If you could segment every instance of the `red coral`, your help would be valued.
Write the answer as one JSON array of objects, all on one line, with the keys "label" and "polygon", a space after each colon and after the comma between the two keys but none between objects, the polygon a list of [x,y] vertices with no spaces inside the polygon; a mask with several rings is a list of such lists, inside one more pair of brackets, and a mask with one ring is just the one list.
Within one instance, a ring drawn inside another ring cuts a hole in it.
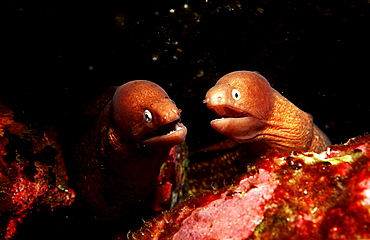
[{"label": "red coral", "polygon": [[167,159],[163,164],[158,178],[155,195],[154,199],[152,203],[152,207],[154,211],[158,211],[167,210],[174,206],[179,200],[179,199],[183,194],[181,190],[184,183],[185,173],[185,166],[187,163],[186,152],[187,154],[187,148],[185,142],[170,149],[170,153]]},{"label": "red coral", "polygon": [[[53,130],[41,131],[29,130],[25,124],[14,122],[12,110],[1,104],[0,105],[0,194],[2,203],[0,207],[1,224],[0,229],[0,237],[7,239],[11,238],[15,235],[18,224],[29,214],[31,210],[36,210],[41,206],[45,206],[52,210],[58,207],[62,207],[72,204],[75,195],[73,190],[69,189],[66,184],[68,180],[59,144],[55,140],[56,135]],[[43,154],[48,151],[48,147],[54,149],[57,153],[48,159],[44,159]]]}]

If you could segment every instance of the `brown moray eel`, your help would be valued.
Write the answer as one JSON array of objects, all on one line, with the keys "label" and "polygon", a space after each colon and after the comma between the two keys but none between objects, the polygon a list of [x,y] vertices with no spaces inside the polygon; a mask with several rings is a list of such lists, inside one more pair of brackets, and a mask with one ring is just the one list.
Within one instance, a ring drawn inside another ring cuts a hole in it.
[{"label": "brown moray eel", "polygon": [[237,71],[224,75],[207,93],[204,101],[208,108],[215,112],[221,118],[211,121],[211,126],[217,131],[238,143],[251,142],[260,142],[267,148],[288,152],[295,151],[303,151],[322,152],[330,143],[328,137],[313,123],[313,119],[311,115],[301,110],[281,95],[280,93],[273,89],[265,78],[256,72],[244,71]]},{"label": "brown moray eel", "polygon": [[135,217],[142,218],[138,210],[143,209],[142,203],[149,201],[157,182],[158,175],[162,164],[168,157],[171,149],[185,140],[187,129],[180,121],[180,111],[163,89],[153,82],[141,80],[135,80],[127,83],[119,87],[112,89],[101,96],[96,105],[99,109],[90,110],[89,115],[98,113],[92,129],[82,139],[77,146],[76,154],[79,166],[78,181],[80,192],[80,197],[87,206],[93,209],[94,215],[103,220],[122,220],[129,222]]}]

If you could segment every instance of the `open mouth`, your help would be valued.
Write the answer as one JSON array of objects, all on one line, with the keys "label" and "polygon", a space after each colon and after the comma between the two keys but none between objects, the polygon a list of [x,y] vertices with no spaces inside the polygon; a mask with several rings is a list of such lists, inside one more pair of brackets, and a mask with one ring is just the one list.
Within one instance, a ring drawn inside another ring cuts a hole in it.
[{"label": "open mouth", "polygon": [[215,106],[210,109],[215,112],[219,117],[224,118],[237,118],[246,117],[250,117],[254,118],[255,117],[247,112],[246,112],[239,109],[228,106]]},{"label": "open mouth", "polygon": [[147,145],[167,144],[174,145],[178,144],[185,140],[185,138],[187,131],[186,127],[180,122],[180,119],[178,119],[174,121],[159,127],[157,129],[146,134],[142,137],[142,144]]},{"label": "open mouth", "polygon": [[265,122],[251,114],[242,110],[227,106],[222,106],[218,105],[211,108],[211,110],[215,112],[220,117],[211,121],[210,123],[213,129],[222,134],[226,136],[236,142],[246,142],[250,141],[260,134],[265,127]]},{"label": "open mouth", "polygon": [[143,136],[143,141],[150,138],[160,136],[173,134],[176,131],[182,128],[179,123],[180,123],[180,119],[179,119],[172,122],[159,127],[159,128],[153,131],[151,131]]}]

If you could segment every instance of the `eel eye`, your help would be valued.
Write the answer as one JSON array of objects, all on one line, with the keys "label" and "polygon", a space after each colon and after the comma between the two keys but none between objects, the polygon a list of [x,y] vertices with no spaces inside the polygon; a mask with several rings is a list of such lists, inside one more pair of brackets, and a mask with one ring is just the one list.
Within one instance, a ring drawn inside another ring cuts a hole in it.
[{"label": "eel eye", "polygon": [[239,91],[240,90],[234,89],[232,91],[232,96],[235,100],[239,100],[241,97],[241,95]]},{"label": "eel eye", "polygon": [[149,123],[152,122],[152,118],[153,120],[152,115],[152,114],[149,110],[145,110],[143,113],[143,117],[145,121]]}]

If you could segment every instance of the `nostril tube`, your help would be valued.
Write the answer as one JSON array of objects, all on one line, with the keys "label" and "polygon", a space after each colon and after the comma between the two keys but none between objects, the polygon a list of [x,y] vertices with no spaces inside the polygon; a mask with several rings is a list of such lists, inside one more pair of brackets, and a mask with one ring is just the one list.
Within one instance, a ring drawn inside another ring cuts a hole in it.
[{"label": "nostril tube", "polygon": [[222,95],[220,94],[215,94],[215,96],[214,94],[210,100],[210,102],[216,103],[219,104],[223,99]]}]

